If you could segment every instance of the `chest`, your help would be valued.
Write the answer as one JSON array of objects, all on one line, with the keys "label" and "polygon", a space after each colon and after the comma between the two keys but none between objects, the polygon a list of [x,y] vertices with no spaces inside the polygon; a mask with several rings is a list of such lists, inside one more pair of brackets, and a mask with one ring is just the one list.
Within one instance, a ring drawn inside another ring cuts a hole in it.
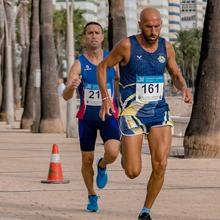
[{"label": "chest", "polygon": [[[83,65],[81,71],[82,79],[84,83],[97,84],[98,84],[97,77],[97,66],[93,65],[85,64],[87,65]],[[114,68],[108,68],[107,71],[107,82],[109,82],[114,81],[115,73],[115,72]]]},{"label": "chest", "polygon": [[163,75],[165,71],[167,63],[167,61],[166,54],[162,52],[148,53],[141,51],[135,51],[132,55],[130,61],[130,65],[131,72],[135,73],[138,75]]}]

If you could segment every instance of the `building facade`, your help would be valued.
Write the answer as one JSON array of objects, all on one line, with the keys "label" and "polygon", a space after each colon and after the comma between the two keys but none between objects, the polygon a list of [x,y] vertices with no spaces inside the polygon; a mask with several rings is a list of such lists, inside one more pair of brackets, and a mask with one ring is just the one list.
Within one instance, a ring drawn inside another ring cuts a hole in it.
[{"label": "building facade", "polygon": [[169,0],[169,41],[174,44],[177,38],[178,32],[179,32],[181,27],[180,26],[181,19],[180,12],[180,0]]},{"label": "building facade", "polygon": [[[138,27],[138,23],[140,12],[144,7],[151,6],[156,8],[160,11],[162,19],[163,24],[162,25],[161,35],[172,43],[176,42],[177,34],[181,29],[202,28],[204,20],[206,4],[207,4],[207,0],[131,0],[125,0],[125,12],[127,28],[127,32],[128,36],[138,33],[139,29]],[[75,8],[78,8],[84,11],[83,15],[86,21],[98,21],[104,28],[108,28],[108,0],[75,0],[74,2]],[[58,9],[62,8],[66,8],[66,0],[54,0],[55,6]]]},{"label": "building facade", "polygon": [[[80,9],[84,11],[83,15],[86,21],[97,21],[98,17],[97,18],[98,13],[98,9],[100,4],[100,1],[96,0],[75,0],[74,3],[75,10],[76,9]],[[65,9],[66,7],[66,0],[54,0],[54,4],[56,9]]]},{"label": "building facade", "polygon": [[182,0],[181,3],[181,29],[201,28],[203,28],[204,18],[207,1],[201,0]]},{"label": "building facade", "polygon": [[124,1],[125,5],[125,13],[126,19],[127,31],[127,35],[129,36],[137,33],[138,29],[138,21],[137,17],[138,19],[137,9],[137,5],[136,1],[126,0]]}]

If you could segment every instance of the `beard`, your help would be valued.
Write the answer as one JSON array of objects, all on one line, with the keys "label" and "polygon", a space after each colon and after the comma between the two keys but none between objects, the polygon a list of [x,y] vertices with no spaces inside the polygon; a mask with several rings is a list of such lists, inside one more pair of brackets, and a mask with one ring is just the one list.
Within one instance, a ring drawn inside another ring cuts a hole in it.
[{"label": "beard", "polygon": [[142,35],[145,41],[151,44],[156,42],[158,40],[159,36],[160,35],[154,35],[146,36],[144,32],[141,32]]}]

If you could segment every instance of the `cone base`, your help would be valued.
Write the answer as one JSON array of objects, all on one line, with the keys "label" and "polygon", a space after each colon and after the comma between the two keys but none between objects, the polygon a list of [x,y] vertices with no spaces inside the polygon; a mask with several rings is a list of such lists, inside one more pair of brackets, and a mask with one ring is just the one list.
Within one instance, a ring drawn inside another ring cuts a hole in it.
[{"label": "cone base", "polygon": [[51,180],[42,180],[41,183],[52,184],[67,184],[71,181],[67,180],[61,180],[57,181]]}]

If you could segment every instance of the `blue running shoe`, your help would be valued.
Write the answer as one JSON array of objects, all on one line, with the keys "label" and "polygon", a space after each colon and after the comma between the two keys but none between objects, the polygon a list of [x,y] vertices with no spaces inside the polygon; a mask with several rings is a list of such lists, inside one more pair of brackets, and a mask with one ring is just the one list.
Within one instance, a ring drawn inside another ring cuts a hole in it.
[{"label": "blue running shoe", "polygon": [[106,185],[108,181],[107,168],[101,168],[99,167],[99,163],[102,159],[101,157],[99,160],[98,158],[97,165],[97,172],[96,183],[98,188],[103,189]]},{"label": "blue running shoe", "polygon": [[144,213],[146,212],[143,213],[138,216],[138,220],[151,220],[150,214],[148,213]]},{"label": "blue running shoe", "polygon": [[86,210],[90,212],[97,212],[99,210],[98,203],[98,198],[100,198],[96,195],[89,195],[88,198],[88,202]]}]

